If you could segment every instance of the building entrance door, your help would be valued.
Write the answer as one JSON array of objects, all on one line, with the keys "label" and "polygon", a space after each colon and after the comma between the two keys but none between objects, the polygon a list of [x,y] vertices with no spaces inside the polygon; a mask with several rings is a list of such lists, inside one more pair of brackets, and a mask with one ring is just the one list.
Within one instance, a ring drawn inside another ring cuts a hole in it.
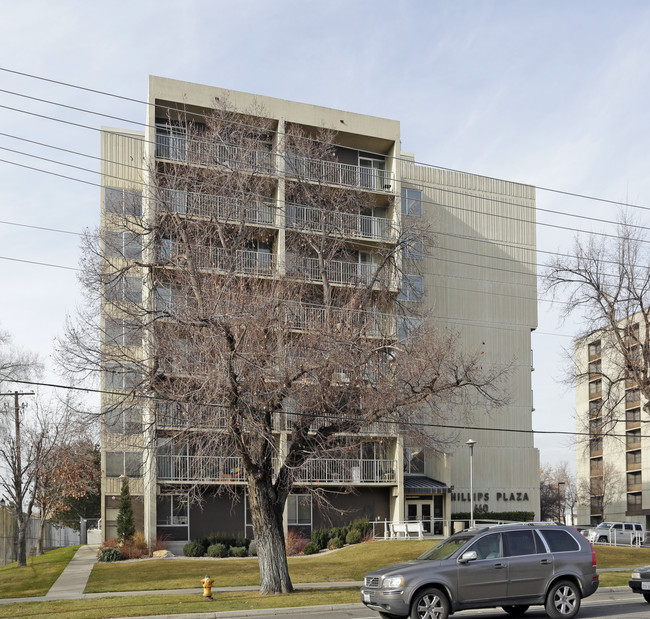
[{"label": "building entrance door", "polygon": [[436,495],[428,499],[421,498],[413,499],[406,499],[405,503],[406,511],[406,521],[422,521],[424,534],[428,534],[443,535],[443,497],[440,495]]}]

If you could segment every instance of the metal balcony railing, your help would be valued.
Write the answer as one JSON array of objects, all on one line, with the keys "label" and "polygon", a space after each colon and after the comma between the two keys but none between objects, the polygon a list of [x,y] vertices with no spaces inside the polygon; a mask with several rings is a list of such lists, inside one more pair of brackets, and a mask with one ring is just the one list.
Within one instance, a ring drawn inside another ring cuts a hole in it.
[{"label": "metal balcony railing", "polygon": [[275,208],[271,203],[258,199],[245,200],[230,196],[208,195],[171,189],[161,189],[159,193],[158,210],[174,212],[182,215],[207,219],[215,218],[226,221],[244,221],[248,223],[271,225],[275,224]]},{"label": "metal balcony railing", "polygon": [[159,251],[159,256],[161,260],[173,261],[180,260],[185,262],[190,258],[195,261],[198,268],[215,269],[228,273],[234,273],[268,276],[273,274],[277,266],[276,256],[270,253],[252,250],[233,250],[217,247],[208,247],[202,246],[194,247],[188,252],[186,248],[175,242],[168,242],[161,245]]},{"label": "metal balcony railing", "polygon": [[305,331],[323,329],[329,321],[329,325],[348,325],[355,328],[358,332],[363,333],[368,337],[395,337],[397,333],[397,318],[393,315],[379,312],[338,308],[327,308],[322,305],[286,301],[284,305],[285,322],[290,328]]},{"label": "metal balcony railing", "polygon": [[220,143],[215,140],[202,139],[198,136],[188,135],[184,128],[163,124],[156,124],[156,158],[205,165],[220,165],[230,170],[245,169],[251,169],[270,173],[274,173],[274,154],[269,150],[255,149]]},{"label": "metal balcony railing", "polygon": [[206,483],[217,482],[245,481],[245,471],[239,457],[202,456],[176,455],[157,455],[157,474],[159,480],[186,482],[202,482]]},{"label": "metal balcony railing", "polygon": [[389,219],[357,214],[326,210],[295,204],[286,204],[286,227],[306,231],[325,232],[329,234],[338,234],[343,236],[388,241],[394,240],[396,236],[396,230]]},{"label": "metal balcony railing", "polygon": [[[334,261],[329,261],[326,266],[326,276],[331,283],[340,284],[358,284],[369,285],[375,278],[377,271],[377,265],[372,263],[365,263]],[[294,276],[304,277],[308,280],[315,281],[321,281],[321,270],[318,259],[291,254],[287,254],[286,261],[287,274]],[[382,272],[377,278],[377,282],[387,283],[386,273]]]},{"label": "metal balcony railing", "polygon": [[229,416],[225,410],[215,406],[207,406],[183,404],[159,404],[156,408],[156,422],[158,428],[171,428],[175,429],[186,428],[198,428],[223,429],[227,427]]},{"label": "metal balcony railing", "polygon": [[394,193],[395,189],[394,175],[392,171],[376,168],[300,157],[287,153],[285,161],[285,170],[287,175],[330,184],[348,186],[384,193]]},{"label": "metal balcony railing", "polygon": [[316,459],[308,461],[293,473],[296,482],[350,484],[375,483],[394,483],[396,479],[395,475],[396,465],[394,461],[390,459]]}]

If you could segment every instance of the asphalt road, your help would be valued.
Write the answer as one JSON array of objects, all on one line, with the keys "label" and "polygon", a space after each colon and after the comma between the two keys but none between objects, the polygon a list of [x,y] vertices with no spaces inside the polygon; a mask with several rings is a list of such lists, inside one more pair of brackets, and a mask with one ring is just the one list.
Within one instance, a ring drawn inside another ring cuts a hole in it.
[{"label": "asphalt road", "polygon": [[[641,595],[626,592],[599,592],[584,601],[576,619],[595,619],[599,618],[618,619],[648,619],[650,615],[650,604],[644,601]],[[378,619],[379,615],[359,605],[359,607],[351,609],[319,611],[321,610],[304,611],[298,616],[312,619]],[[453,618],[474,619],[506,619],[510,616],[500,609],[489,609],[477,611],[464,611],[454,614]],[[524,615],[524,619],[537,619],[548,618],[542,606],[534,606]],[[256,614],[254,619],[277,619],[282,614]]]}]

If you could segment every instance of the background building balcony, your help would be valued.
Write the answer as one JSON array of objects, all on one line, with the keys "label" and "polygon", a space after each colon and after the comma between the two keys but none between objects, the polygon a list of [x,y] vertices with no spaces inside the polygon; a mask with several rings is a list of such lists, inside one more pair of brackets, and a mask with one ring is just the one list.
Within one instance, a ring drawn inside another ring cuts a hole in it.
[{"label": "background building balcony", "polygon": [[309,460],[294,473],[296,483],[339,484],[349,485],[371,483],[396,483],[396,462],[390,459],[315,459]]},{"label": "background building balcony", "polygon": [[[375,277],[377,272],[377,265],[372,263],[347,262],[331,260],[326,264],[326,272],[327,278],[330,283],[343,285],[356,284],[369,285]],[[320,282],[322,277],[320,266],[318,259],[292,254],[287,254],[286,261],[287,274],[295,276],[301,276],[311,281]],[[377,279],[379,283],[387,283],[388,277],[384,270]]]},{"label": "background building balcony", "polygon": [[189,482],[212,483],[245,482],[245,471],[239,457],[204,456],[174,455],[157,455],[157,475],[159,481]]}]

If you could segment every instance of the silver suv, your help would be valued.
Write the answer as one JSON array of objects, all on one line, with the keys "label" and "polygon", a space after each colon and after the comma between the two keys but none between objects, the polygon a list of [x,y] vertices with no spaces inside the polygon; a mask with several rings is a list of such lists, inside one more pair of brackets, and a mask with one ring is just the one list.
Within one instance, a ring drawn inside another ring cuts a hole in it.
[{"label": "silver suv", "polygon": [[446,619],[453,612],[466,609],[502,607],[509,615],[522,616],[531,605],[544,605],[547,615],[553,619],[569,619],[577,614],[582,599],[593,594],[599,586],[595,553],[590,543],[573,528],[551,523],[516,523],[468,529],[453,535],[414,560],[381,568],[366,575],[361,590],[362,602],[369,608],[378,612],[383,619],[411,618],[416,619]]},{"label": "silver suv", "polygon": [[645,540],[645,529],[643,525],[639,523],[625,522],[602,522],[595,527],[582,533],[590,542],[609,543],[621,545],[641,545]]}]

